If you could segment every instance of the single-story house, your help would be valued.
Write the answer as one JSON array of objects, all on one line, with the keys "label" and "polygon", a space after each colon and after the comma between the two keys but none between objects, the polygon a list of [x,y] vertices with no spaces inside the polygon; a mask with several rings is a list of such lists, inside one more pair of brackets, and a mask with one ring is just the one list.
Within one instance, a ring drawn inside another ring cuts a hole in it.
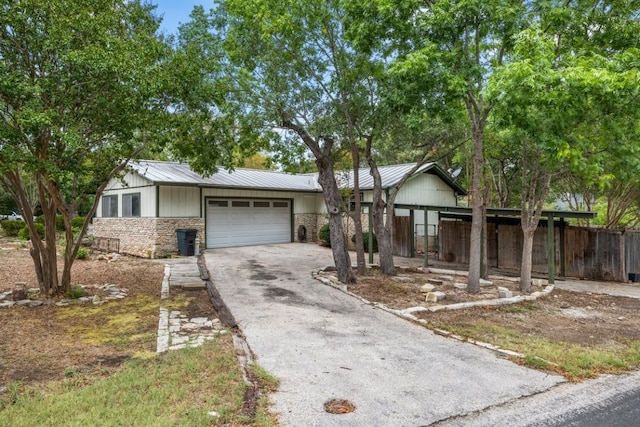
[{"label": "single-story house", "polygon": [[[327,220],[326,209],[316,174],[290,174],[266,170],[238,169],[231,171],[221,170],[206,178],[192,171],[188,164],[145,160],[140,160],[131,164],[123,178],[111,180],[100,200],[94,222],[94,235],[98,238],[119,239],[120,252],[151,258],[162,257],[177,251],[176,229],[196,229],[200,249],[293,242],[299,239],[298,233],[303,225],[309,240],[315,240],[319,229]],[[420,167],[403,186],[396,198],[396,203],[423,205],[456,206],[457,196],[466,194],[464,189],[451,178],[448,173],[435,163],[429,163]],[[383,187],[388,190],[396,185],[415,164],[380,166]],[[373,181],[367,169],[360,169],[360,199],[365,202],[372,200]],[[437,212],[430,212],[428,236],[437,234]],[[337,178],[344,188],[349,188],[353,173],[347,171]],[[416,219],[416,234],[424,236],[424,222]],[[397,215],[409,215],[398,210]]]}]

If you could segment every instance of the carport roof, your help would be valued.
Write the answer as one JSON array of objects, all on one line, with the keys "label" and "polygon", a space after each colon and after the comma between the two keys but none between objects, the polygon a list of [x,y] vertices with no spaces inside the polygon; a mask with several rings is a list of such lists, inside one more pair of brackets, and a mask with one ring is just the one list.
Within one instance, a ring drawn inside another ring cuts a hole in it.
[{"label": "carport roof", "polygon": [[[131,169],[155,184],[162,185],[188,185],[208,187],[300,191],[307,192],[320,192],[321,188],[317,181],[318,174],[290,174],[273,171],[238,168],[230,171],[221,168],[215,173],[207,177],[202,176],[192,170],[188,164],[175,162],[167,162],[148,160],[139,160],[130,164]],[[405,174],[413,170],[415,163],[398,165],[384,166],[379,167],[383,188],[390,188],[398,184]],[[438,176],[457,193],[463,195],[467,192],[458,184],[439,166],[435,163],[427,163],[416,169],[412,176],[416,176],[422,173],[429,173]],[[367,168],[361,168],[359,172],[360,190],[373,190],[373,179]],[[353,171],[345,171],[336,173],[339,184],[342,188],[353,188]]]}]

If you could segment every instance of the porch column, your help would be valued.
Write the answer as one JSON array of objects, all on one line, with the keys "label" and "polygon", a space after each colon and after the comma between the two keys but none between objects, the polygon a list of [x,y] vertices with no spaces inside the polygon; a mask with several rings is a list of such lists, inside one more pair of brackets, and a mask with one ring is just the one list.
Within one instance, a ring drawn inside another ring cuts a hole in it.
[{"label": "porch column", "polygon": [[368,206],[368,235],[369,233],[368,242],[369,264],[373,264],[374,263],[373,252],[373,226],[372,209],[372,205]]},{"label": "porch column", "polygon": [[428,267],[428,209],[425,208],[424,213],[424,267]]}]

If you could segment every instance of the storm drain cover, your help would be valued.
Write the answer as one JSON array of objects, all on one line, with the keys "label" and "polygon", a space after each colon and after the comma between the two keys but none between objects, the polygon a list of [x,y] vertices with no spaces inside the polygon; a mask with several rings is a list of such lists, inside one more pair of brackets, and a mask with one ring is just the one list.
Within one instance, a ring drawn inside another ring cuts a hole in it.
[{"label": "storm drain cover", "polygon": [[356,408],[354,404],[347,400],[341,399],[332,399],[324,404],[326,412],[333,414],[344,414],[353,412]]}]

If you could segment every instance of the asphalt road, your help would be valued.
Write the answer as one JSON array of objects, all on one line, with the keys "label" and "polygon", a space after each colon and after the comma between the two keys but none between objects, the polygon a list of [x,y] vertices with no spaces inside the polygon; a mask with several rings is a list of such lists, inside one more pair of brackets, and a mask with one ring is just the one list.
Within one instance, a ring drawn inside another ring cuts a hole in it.
[{"label": "asphalt road", "polygon": [[[331,250],[314,244],[293,244],[207,250],[205,257],[212,280],[240,326],[260,365],[281,380],[280,390],[273,396],[274,408],[284,426],[423,426],[464,414],[475,414],[552,388],[564,380],[560,377],[524,368],[499,357],[494,352],[438,336],[424,328],[373,307],[311,278],[311,270],[332,265]],[[350,414],[329,414],[324,409],[324,403],[335,398],[350,400],[357,408]]]},{"label": "asphalt road", "polygon": [[526,397],[481,411],[453,418],[436,424],[438,426],[482,427],[486,426],[503,427],[636,427],[640,425],[640,371],[631,374],[616,376],[606,376],[576,384],[565,383],[553,388],[546,392]]}]

